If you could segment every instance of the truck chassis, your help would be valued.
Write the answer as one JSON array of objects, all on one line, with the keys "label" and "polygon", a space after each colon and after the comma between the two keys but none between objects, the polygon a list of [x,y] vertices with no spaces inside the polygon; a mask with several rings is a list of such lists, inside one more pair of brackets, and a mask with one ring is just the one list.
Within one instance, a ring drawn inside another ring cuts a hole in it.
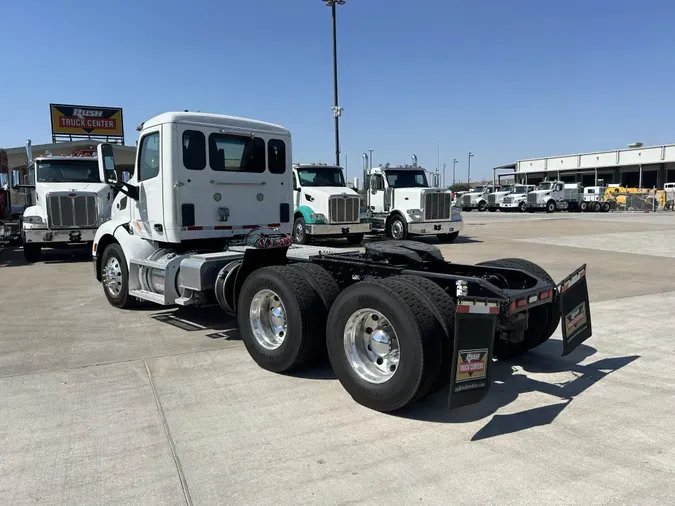
[{"label": "truck chassis", "polygon": [[164,305],[199,306],[217,304],[238,319],[241,335],[248,353],[261,368],[278,373],[293,371],[327,354],[337,378],[356,402],[383,413],[398,410],[449,384],[449,409],[480,401],[489,392],[492,358],[515,358],[551,338],[562,318],[563,354],[567,354],[592,335],[584,264],[557,285],[542,268],[524,259],[501,259],[470,266],[446,262],[437,247],[413,241],[383,241],[366,244],[365,251],[287,245],[289,241],[258,243],[258,247],[233,245],[225,251],[191,253],[160,249],[146,259],[130,259],[128,268],[122,247],[112,240],[99,244],[99,255],[94,257],[95,272],[111,305],[121,308],[132,308],[138,298]]}]

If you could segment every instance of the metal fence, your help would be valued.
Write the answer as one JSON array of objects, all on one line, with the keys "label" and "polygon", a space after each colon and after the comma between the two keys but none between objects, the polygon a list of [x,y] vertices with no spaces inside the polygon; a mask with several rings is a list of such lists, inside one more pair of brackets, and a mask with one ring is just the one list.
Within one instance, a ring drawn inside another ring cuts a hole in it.
[{"label": "metal fence", "polygon": [[610,210],[622,212],[650,212],[675,211],[675,194],[661,190],[651,190],[647,191],[606,191],[604,199],[610,203]]}]

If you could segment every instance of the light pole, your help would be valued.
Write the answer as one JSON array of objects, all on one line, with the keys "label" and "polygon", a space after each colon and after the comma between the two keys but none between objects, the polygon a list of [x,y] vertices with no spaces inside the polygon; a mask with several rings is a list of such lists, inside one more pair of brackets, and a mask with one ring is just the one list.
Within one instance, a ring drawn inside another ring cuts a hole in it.
[{"label": "light pole", "polygon": [[332,16],[332,31],[333,53],[333,76],[334,98],[333,113],[335,125],[335,143],[336,165],[340,167],[340,154],[339,131],[339,117],[341,116],[343,109],[338,104],[338,84],[337,61],[337,49],[336,26],[336,4],[344,5],[346,0],[322,0],[325,4],[331,8]]},{"label": "light pole", "polygon": [[455,168],[458,161],[457,159],[453,159],[453,173],[452,171],[453,177],[453,188],[455,184],[456,183],[455,176]]},{"label": "light pole", "polygon": [[470,182],[471,164],[471,158],[474,156],[472,152],[469,152],[468,155],[468,184],[470,188]]}]

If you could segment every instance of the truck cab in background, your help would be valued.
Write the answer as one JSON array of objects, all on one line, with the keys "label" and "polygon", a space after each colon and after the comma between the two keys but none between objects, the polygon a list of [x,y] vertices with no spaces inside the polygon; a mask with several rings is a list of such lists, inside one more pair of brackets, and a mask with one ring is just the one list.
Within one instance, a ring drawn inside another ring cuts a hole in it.
[{"label": "truck cab in background", "polygon": [[361,220],[361,199],[357,192],[345,185],[344,170],[340,167],[317,163],[313,164],[293,164],[293,202],[294,208],[293,241],[300,244],[308,244],[313,237],[345,237],[350,244],[361,244],[365,234],[371,232],[371,224]]},{"label": "truck cab in background", "polygon": [[474,209],[484,213],[488,208],[488,196],[499,188],[491,185],[483,185],[472,188],[461,197],[461,207],[462,211],[470,212]]},{"label": "truck cab in background", "polygon": [[599,212],[608,212],[610,209],[610,203],[604,199],[607,187],[601,186],[590,186],[588,187],[584,187],[582,201],[580,204],[580,210],[584,212],[586,211]]},{"label": "truck cab in background", "polygon": [[[48,153],[33,159],[30,139],[26,147],[28,161],[27,172],[27,184],[15,186],[31,191],[30,205],[24,210],[20,225],[24,256],[28,262],[40,261],[42,248],[63,248],[74,245],[92,244],[97,228],[109,218],[115,192],[99,173],[97,159],[92,156],[52,156]],[[116,174],[110,173],[107,177],[116,180]]]},{"label": "truck cab in background", "polygon": [[501,202],[506,196],[510,194],[514,185],[510,184],[505,184],[495,187],[497,189],[489,194],[487,198],[488,211],[493,212],[497,211],[500,207]]},{"label": "truck cab in background", "polygon": [[583,188],[580,184],[574,183],[567,184],[562,181],[556,180],[552,181],[545,181],[539,184],[534,191],[527,194],[527,208],[528,212],[534,212],[537,210],[546,210],[547,213],[552,213],[558,210],[566,210],[573,211],[580,210],[583,196]]},{"label": "truck cab in background", "polygon": [[528,185],[516,184],[511,188],[511,192],[505,196],[504,196],[499,205],[501,212],[508,212],[516,210],[520,212],[527,212],[527,205],[526,201],[528,193],[534,190],[535,186],[533,185]]},{"label": "truck cab in background", "polygon": [[411,165],[393,166],[388,164],[370,169],[364,179],[368,183],[366,189],[366,212],[372,223],[373,231],[383,232],[392,239],[406,239],[413,235],[436,235],[441,242],[453,242],[463,228],[462,216],[458,209],[452,206],[452,191],[431,187],[427,180],[426,171],[415,164]]}]

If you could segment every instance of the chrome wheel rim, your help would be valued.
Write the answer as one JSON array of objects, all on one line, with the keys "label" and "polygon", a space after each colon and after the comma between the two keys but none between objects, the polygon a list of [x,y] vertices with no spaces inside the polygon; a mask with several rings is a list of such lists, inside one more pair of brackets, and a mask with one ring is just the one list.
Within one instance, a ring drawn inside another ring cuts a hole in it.
[{"label": "chrome wheel rim", "polygon": [[346,324],[343,335],[344,349],[349,365],[360,378],[372,384],[381,384],[390,380],[395,374],[398,369],[400,358],[400,350],[398,337],[392,323],[381,313],[373,309],[365,308],[357,311],[351,315]]},{"label": "chrome wheel rim", "polygon": [[118,259],[115,257],[110,257],[107,262],[104,268],[102,277],[105,288],[112,296],[117,297],[122,292],[122,273],[121,266]]},{"label": "chrome wheel rim", "polygon": [[302,240],[304,236],[304,228],[302,224],[298,222],[295,227],[295,237],[298,242]]},{"label": "chrome wheel rim", "polygon": [[401,239],[403,236],[403,225],[401,221],[399,220],[394,220],[391,226],[391,234],[394,239]]},{"label": "chrome wheel rim", "polygon": [[267,289],[263,289],[256,293],[251,302],[249,314],[249,319],[254,338],[259,345],[268,350],[274,350],[279,348],[284,342],[287,332],[287,325],[286,310],[279,296],[271,290]]}]

